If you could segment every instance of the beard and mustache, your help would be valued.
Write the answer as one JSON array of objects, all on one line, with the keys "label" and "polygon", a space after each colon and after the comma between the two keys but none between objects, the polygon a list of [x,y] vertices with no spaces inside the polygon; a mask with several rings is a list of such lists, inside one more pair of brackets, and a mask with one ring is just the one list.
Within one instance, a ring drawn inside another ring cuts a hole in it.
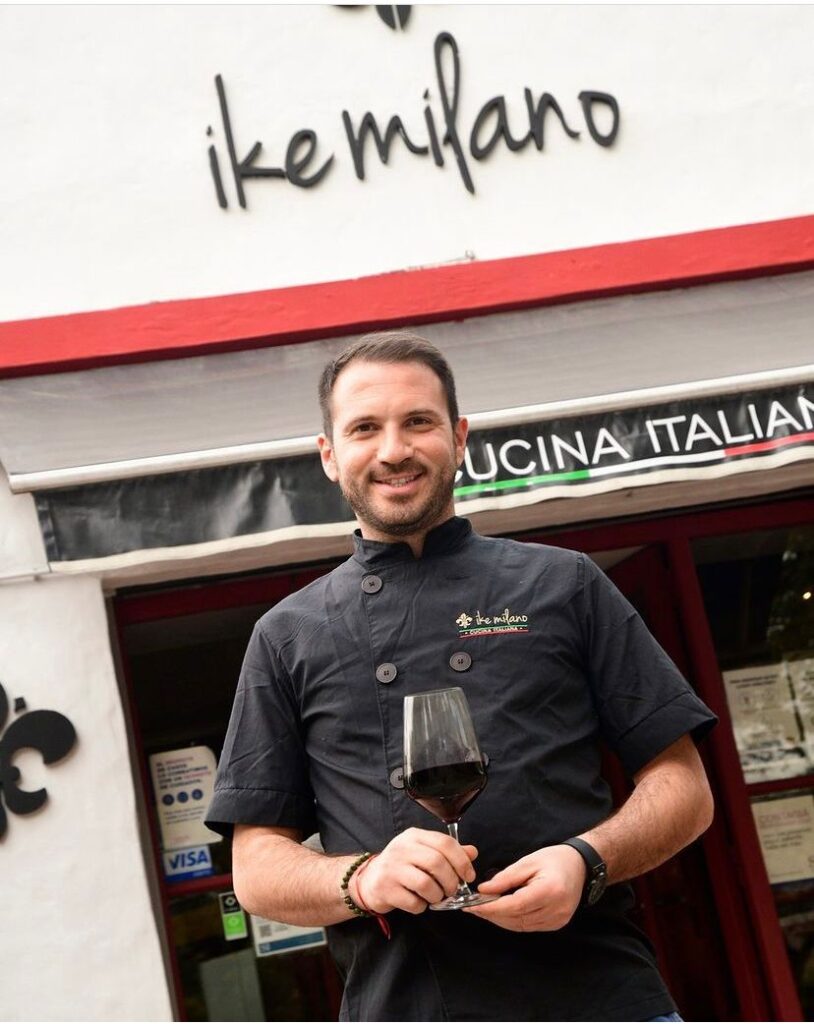
[{"label": "beard and mustache", "polygon": [[338,482],[343,495],[360,522],[383,534],[395,537],[409,536],[437,525],[446,514],[452,499],[456,467],[453,463],[440,467],[425,467],[409,460],[396,466],[383,463],[377,476],[401,477],[419,474],[432,478],[429,490],[422,496],[407,496],[402,503],[392,497],[387,500],[376,499],[375,490],[377,475],[370,473],[363,484],[340,475]]}]

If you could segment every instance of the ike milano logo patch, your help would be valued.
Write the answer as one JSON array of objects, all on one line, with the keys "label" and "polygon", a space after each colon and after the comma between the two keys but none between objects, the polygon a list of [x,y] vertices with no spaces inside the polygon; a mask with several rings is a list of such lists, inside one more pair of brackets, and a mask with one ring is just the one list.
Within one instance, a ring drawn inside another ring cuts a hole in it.
[{"label": "ike milano logo patch", "polygon": [[528,616],[513,614],[507,606],[500,614],[483,616],[477,609],[473,616],[464,611],[458,617],[455,622],[458,627],[458,635],[462,638],[470,636],[503,633],[529,633]]}]

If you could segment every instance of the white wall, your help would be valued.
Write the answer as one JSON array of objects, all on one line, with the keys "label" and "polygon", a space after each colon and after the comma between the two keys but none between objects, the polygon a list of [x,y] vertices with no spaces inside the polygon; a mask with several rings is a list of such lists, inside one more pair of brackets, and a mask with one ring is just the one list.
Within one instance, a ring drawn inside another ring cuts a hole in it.
[{"label": "white wall", "polygon": [[[371,6],[348,10],[328,6],[156,6],[0,8],[0,119],[4,151],[0,167],[0,321],[166,299],[265,289],[461,259],[468,250],[481,260],[812,213],[811,168],[814,164],[814,8],[802,6],[415,6],[405,32],[388,30]],[[469,161],[478,194],[465,191],[448,148],[443,170],[395,145],[389,168],[370,156],[368,181],[355,179],[340,113],[373,111],[382,124],[397,111],[415,135],[422,131],[425,88],[438,115],[432,42],[440,30],[452,31],[461,50],[460,124],[465,135],[485,100],[505,94],[512,125],[524,122],[523,86],[553,93],[583,137],[572,143],[550,117],[545,150],[511,154],[502,147],[484,162]],[[319,154],[336,153],[334,169],[315,189],[300,189],[279,181],[247,181],[248,210],[236,206],[213,80],[215,73],[224,75],[240,157],[260,138],[269,161],[279,165],[290,133],[306,126],[319,132]],[[622,125],[615,147],[603,149],[587,138],[577,97],[583,88],[611,92],[620,102]],[[231,204],[226,212],[217,206],[208,167],[206,126],[212,125]]]},{"label": "white wall", "polygon": [[5,471],[0,466],[0,581],[47,571],[48,565],[33,496],[29,494],[15,495],[11,493]]},{"label": "white wall", "polygon": [[[0,585],[0,678],[12,705],[15,698],[24,696],[29,711],[48,708],[69,717],[78,735],[77,745],[63,761],[47,767],[33,750],[19,754],[15,762],[22,772],[21,786],[32,791],[45,785],[49,799],[39,811],[25,817],[9,814],[8,829],[0,848],[3,876],[3,928],[0,940],[0,968],[3,1020],[167,1020],[173,1017],[139,840],[135,802],[122,711],[111,658],[103,597],[98,579],[45,579]],[[17,718],[12,709],[7,726]]]}]

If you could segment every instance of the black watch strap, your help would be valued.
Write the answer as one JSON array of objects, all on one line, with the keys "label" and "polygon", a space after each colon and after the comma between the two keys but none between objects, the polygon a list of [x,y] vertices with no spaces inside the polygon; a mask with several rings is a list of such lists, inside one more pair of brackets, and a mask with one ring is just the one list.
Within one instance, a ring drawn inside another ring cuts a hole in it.
[{"label": "black watch strap", "polygon": [[607,882],[607,867],[601,856],[591,845],[581,838],[571,838],[560,844],[569,846],[576,850],[582,857],[586,864],[587,870],[581,905],[590,906],[596,903],[604,892]]}]

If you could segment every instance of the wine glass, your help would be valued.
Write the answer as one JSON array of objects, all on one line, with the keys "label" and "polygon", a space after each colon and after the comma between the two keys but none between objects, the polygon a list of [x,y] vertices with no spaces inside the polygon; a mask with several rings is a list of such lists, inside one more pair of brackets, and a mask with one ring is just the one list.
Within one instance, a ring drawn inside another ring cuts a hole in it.
[{"label": "wine glass", "polygon": [[[442,821],[453,839],[458,840],[458,823],[464,811],[474,800],[486,785],[487,776],[466,697],[462,689],[456,687],[411,695],[404,698],[404,770],[405,788],[408,796]],[[462,880],[455,894],[429,907],[434,910],[460,909],[489,902],[499,897],[473,893]]]}]

